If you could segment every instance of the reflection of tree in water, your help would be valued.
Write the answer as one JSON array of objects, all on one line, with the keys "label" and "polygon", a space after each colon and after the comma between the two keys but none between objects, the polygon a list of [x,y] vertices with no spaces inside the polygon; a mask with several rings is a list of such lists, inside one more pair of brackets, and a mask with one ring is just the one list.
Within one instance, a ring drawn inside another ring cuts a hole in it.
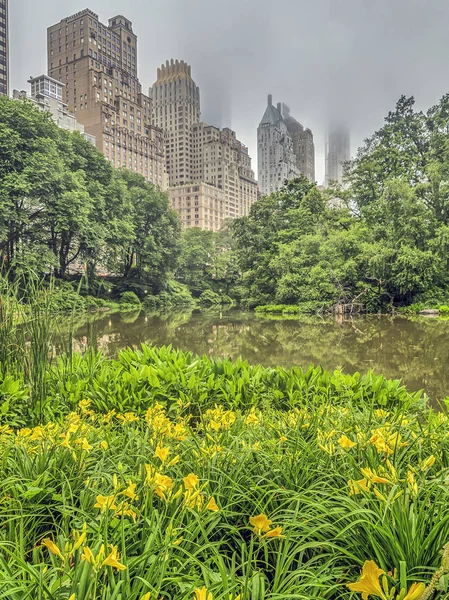
[{"label": "reflection of tree in water", "polygon": [[409,320],[403,318],[371,317],[339,322],[329,319],[310,318],[285,320],[260,318],[253,314],[234,311],[223,313],[201,313],[196,311],[192,313],[159,315],[127,315],[113,314],[90,320],[78,328],[75,336],[81,349],[88,344],[114,356],[120,348],[128,346],[138,347],[143,343],[162,345],[171,344],[177,348],[217,357],[244,358],[250,362],[273,366],[278,365],[288,367],[296,364],[305,368],[310,364],[319,364],[330,370],[341,368],[348,373],[371,369],[388,377],[402,378],[411,389],[425,389],[429,395],[440,398],[449,393],[449,371],[445,367],[449,359],[449,321],[427,319]]}]

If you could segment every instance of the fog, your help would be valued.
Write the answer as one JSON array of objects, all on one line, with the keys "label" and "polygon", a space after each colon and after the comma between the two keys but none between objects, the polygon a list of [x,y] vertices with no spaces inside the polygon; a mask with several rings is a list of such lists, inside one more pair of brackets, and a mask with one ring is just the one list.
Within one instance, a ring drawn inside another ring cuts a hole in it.
[{"label": "fog", "polygon": [[201,89],[202,119],[212,124],[231,127],[249,148],[255,170],[257,165],[256,130],[266,106],[267,93],[272,93],[274,103],[282,101],[291,107],[292,115],[304,125],[312,129],[315,138],[317,179],[320,183],[324,176],[324,140],[328,122],[342,119],[350,124],[353,153],[363,138],[381,125],[384,117],[401,94],[414,95],[420,108],[427,109],[449,90],[449,3],[445,0],[295,0],[279,2],[260,0],[135,0],[127,3],[122,0],[48,0],[10,0],[11,88],[28,89],[27,78],[46,72],[46,28],[67,16],[88,7],[98,14],[103,23],[116,14],[123,14],[133,22],[134,31],[138,37],[138,73],[145,92],[155,79],[157,66],[171,58],[183,59],[192,65],[192,76]]}]

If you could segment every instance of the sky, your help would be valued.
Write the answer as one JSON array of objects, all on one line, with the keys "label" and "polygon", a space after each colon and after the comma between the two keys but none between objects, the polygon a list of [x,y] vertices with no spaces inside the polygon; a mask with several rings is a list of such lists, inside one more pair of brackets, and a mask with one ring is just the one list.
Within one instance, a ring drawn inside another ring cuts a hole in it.
[{"label": "sky", "polygon": [[324,178],[324,147],[326,131],[330,122],[342,120],[348,123],[351,131],[351,149],[353,154],[364,138],[380,127],[385,116],[402,94],[415,96],[418,108],[427,109],[449,90],[449,2],[442,0],[130,0],[10,0],[10,47],[11,89],[28,89],[27,78],[46,72],[46,28],[81,9],[91,8],[105,24],[111,16],[122,14],[132,21],[138,40],[138,75],[145,92],[155,80],[157,67],[168,59],[183,59],[191,65],[193,78],[201,91],[202,120],[219,127],[230,126],[242,142],[248,146],[255,168],[257,164],[257,128],[265,110],[268,93],[272,94],[274,103],[285,102],[296,119],[313,130],[316,149],[316,177],[320,184]]}]

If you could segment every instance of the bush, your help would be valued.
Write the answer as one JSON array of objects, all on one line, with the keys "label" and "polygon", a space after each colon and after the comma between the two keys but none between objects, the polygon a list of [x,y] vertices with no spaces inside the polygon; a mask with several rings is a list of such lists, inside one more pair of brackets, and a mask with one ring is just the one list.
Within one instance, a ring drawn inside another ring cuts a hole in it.
[{"label": "bush", "polygon": [[120,299],[120,305],[134,306],[138,307],[141,303],[139,298],[134,292],[130,291],[126,291],[121,294]]},{"label": "bush", "polygon": [[201,295],[199,299],[200,305],[206,307],[222,305],[222,299],[220,295],[216,293],[211,290],[205,290]]},{"label": "bush", "polygon": [[310,301],[298,304],[299,305],[264,305],[255,307],[255,312],[261,314],[280,314],[289,315],[312,314],[323,311],[323,309],[327,308],[328,304],[323,302]]}]

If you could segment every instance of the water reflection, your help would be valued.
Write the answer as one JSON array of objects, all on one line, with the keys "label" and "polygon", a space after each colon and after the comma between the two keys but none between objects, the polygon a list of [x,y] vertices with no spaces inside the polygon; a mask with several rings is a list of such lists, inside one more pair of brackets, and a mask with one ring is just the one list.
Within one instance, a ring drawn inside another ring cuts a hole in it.
[{"label": "water reflection", "polygon": [[187,314],[149,315],[132,313],[91,317],[78,327],[75,334],[75,349],[82,350],[90,345],[112,356],[125,346],[138,346],[142,343],[161,345],[170,344],[177,348],[211,356],[235,358],[241,356],[251,362],[272,366],[279,365],[284,366],[318,364],[329,370],[340,368],[349,373],[357,371],[366,372],[369,368],[390,378],[402,378],[411,390],[424,389],[432,398],[442,398],[449,394],[449,321],[438,319],[423,319],[409,320],[404,318],[368,317],[351,320],[315,319],[267,319],[254,314],[235,311],[224,313],[194,311]]}]

